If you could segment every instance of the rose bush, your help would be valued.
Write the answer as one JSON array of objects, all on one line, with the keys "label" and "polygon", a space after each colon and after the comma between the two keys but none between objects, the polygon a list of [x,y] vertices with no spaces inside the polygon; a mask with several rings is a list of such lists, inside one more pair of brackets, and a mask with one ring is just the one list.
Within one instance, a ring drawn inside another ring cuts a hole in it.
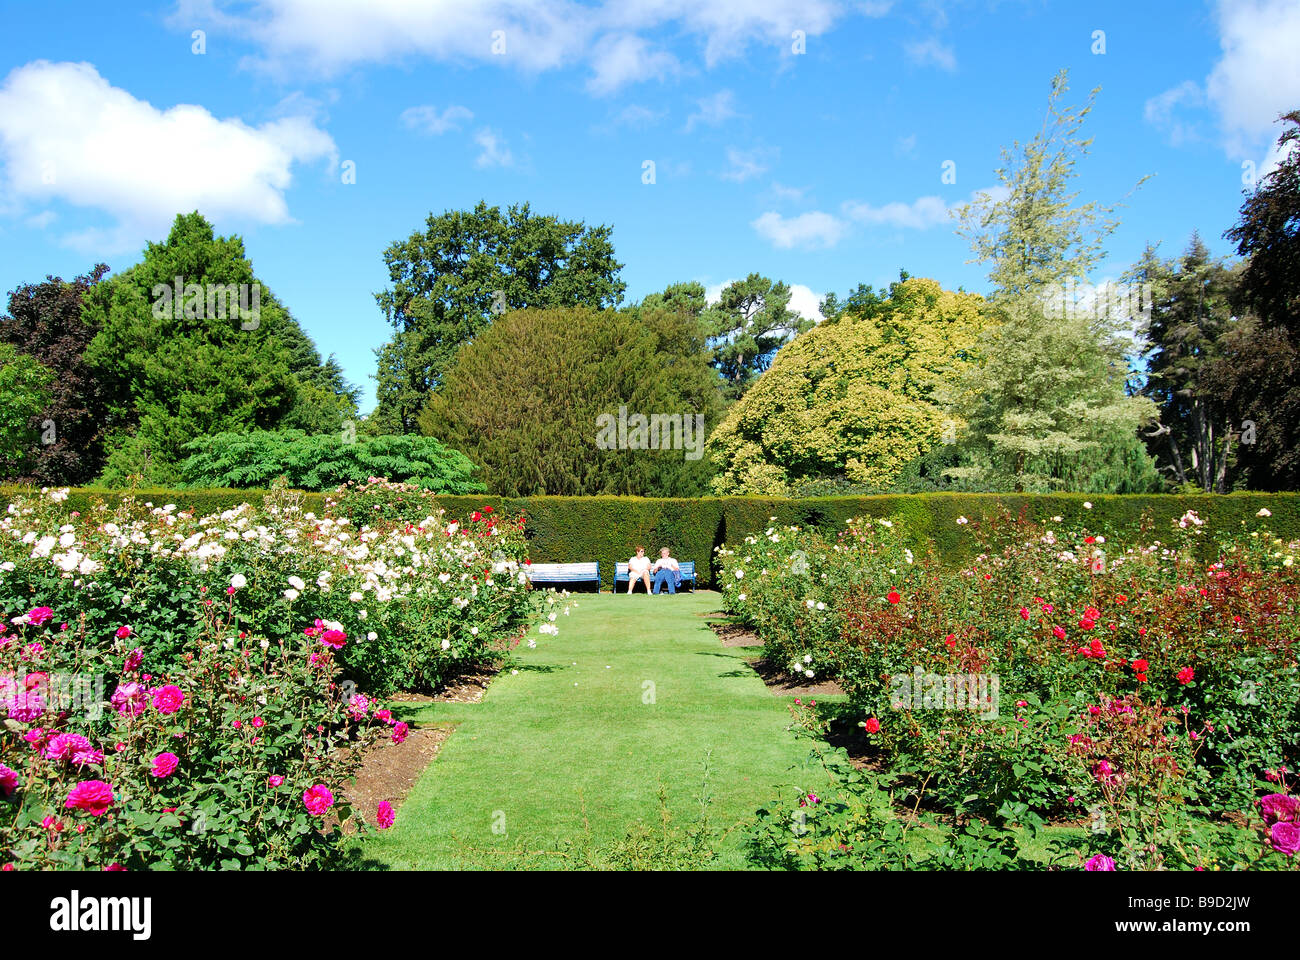
[{"label": "rose bush", "polygon": [[[242,629],[232,600],[200,609],[201,627],[175,667],[155,675],[151,651],[127,631],[113,631],[104,643],[90,636],[102,629],[83,614],[61,619],[45,606],[11,618],[0,644],[0,701],[7,715],[0,737],[0,864],[5,869],[299,869],[340,864],[342,826],[372,815],[372,811],[351,811],[343,790],[360,763],[361,751],[378,737],[399,738],[395,722],[379,702],[343,689],[337,655],[312,631],[276,641]],[[55,682],[68,676],[95,680],[83,687]]]},{"label": "rose bush", "polygon": [[87,640],[94,645],[107,637],[100,629],[123,624],[147,640],[157,670],[176,669],[203,621],[194,613],[205,605],[231,603],[236,614],[274,642],[287,641],[300,629],[304,611],[348,634],[349,642],[336,651],[346,679],[382,695],[397,689],[429,690],[453,673],[494,659],[519,640],[537,613],[543,595],[528,588],[522,518],[499,519],[488,511],[463,524],[447,523],[436,509],[417,522],[384,520],[358,527],[349,516],[314,516],[289,492],[277,491],[257,510],[247,504],[204,518],[163,505],[124,500],[117,509],[67,515],[60,509],[60,491],[12,502],[0,523],[0,609],[26,611],[37,603],[83,613],[91,627]]},{"label": "rose bush", "polygon": [[[1300,736],[1300,692],[1296,642],[1300,634],[1300,581],[1294,562],[1297,547],[1270,536],[1263,515],[1256,530],[1211,531],[1201,518],[1190,512],[1173,520],[1163,538],[1147,523],[1143,542],[1117,545],[1100,532],[1027,524],[1007,517],[961,525],[975,541],[975,561],[954,575],[929,556],[913,556],[892,521],[851,521],[837,538],[777,527],[718,551],[725,608],[760,633],[767,657],[788,670],[838,679],[844,686],[866,750],[888,766],[919,804],[1007,823],[1080,820],[1137,838],[1125,850],[1157,845],[1156,857],[1195,859],[1167,844],[1180,807],[1237,812],[1254,802],[1261,770],[1294,763]],[[1091,736],[1100,704],[1136,704],[1137,715],[1165,718],[1142,727],[1150,735],[1144,749],[1120,750],[1123,738]],[[1088,765],[1079,762],[1081,738],[1092,737]],[[1120,791],[1114,785],[1141,780],[1146,788]],[[1164,729],[1176,719],[1180,732]]]}]

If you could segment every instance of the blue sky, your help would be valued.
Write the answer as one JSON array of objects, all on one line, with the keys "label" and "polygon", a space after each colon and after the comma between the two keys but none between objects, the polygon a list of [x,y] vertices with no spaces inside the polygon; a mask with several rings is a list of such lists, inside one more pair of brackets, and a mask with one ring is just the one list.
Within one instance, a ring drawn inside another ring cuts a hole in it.
[{"label": "blue sky", "polygon": [[[1246,162],[1262,173],[1274,159],[1275,115],[1300,104],[1300,3],[1290,0],[1071,3],[1055,0],[636,0],[605,4],[572,0],[272,0],[184,3],[4,3],[0,43],[0,290],[55,274],[70,278],[101,260],[117,271],[135,262],[146,239],[162,239],[175,212],[198,208],[223,232],[243,235],[256,271],[328,354],[334,352],[373,405],[374,350],[390,333],[372,297],[386,285],[382,249],[420,226],[431,211],[528,201],[536,211],[611,225],[630,300],[687,278],[715,287],[755,270],[796,286],[796,305],[810,312],[821,294],[891,281],[901,270],[982,291],[984,274],[946,218],[947,208],[994,184],[999,148],[1037,131],[1053,73],[1070,69],[1073,102],[1102,87],[1088,129],[1096,143],[1077,184],[1084,200],[1117,201],[1145,174],[1153,178],[1129,199],[1097,280],[1116,276],[1152,241],[1172,256],[1198,228],[1215,253],[1231,252],[1221,235],[1236,220]],[[655,183],[642,183],[646,160],[655,163]],[[946,162],[955,163],[956,183],[942,182]]]}]

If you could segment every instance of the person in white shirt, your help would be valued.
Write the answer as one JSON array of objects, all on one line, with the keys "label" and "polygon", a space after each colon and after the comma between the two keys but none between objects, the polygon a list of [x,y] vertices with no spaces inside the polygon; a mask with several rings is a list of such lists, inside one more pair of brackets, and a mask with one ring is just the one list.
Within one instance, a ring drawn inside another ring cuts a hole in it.
[{"label": "person in white shirt", "polygon": [[662,586],[667,585],[670,594],[675,594],[680,578],[680,565],[677,560],[671,557],[669,548],[665,547],[661,549],[661,555],[651,568],[651,572],[654,576],[653,594],[659,594]]},{"label": "person in white shirt", "polygon": [[628,594],[631,594],[637,581],[643,582],[647,593],[651,590],[650,570],[652,565],[651,560],[647,557],[643,546],[637,546],[635,555],[628,560]]}]

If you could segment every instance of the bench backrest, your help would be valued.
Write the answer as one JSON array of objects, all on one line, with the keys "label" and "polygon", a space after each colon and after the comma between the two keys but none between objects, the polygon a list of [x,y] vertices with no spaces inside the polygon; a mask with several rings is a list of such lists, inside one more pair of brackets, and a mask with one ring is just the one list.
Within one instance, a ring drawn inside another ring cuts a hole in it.
[{"label": "bench backrest", "polygon": [[[695,579],[695,563],[692,561],[685,561],[679,563],[680,569],[680,575],[685,579]],[[627,578],[628,574],[628,563],[619,561],[616,565],[616,580],[622,580]]]},{"label": "bench backrest", "polygon": [[578,562],[576,563],[536,563],[528,565],[526,569],[529,578],[533,580],[547,580],[570,581],[599,580],[598,562]]}]

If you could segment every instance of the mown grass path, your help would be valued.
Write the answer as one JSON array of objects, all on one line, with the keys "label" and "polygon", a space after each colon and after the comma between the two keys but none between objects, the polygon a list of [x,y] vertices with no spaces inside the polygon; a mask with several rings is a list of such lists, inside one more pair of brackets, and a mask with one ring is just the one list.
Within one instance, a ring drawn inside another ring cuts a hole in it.
[{"label": "mown grass path", "polygon": [[[498,675],[479,704],[433,703],[408,712],[417,723],[454,723],[458,727],[399,808],[396,826],[363,842],[364,856],[396,869],[565,866],[564,851],[584,837],[597,846],[621,838],[640,821],[655,829],[661,821],[660,788],[666,788],[675,825],[684,826],[697,818],[707,756],[710,822],[717,833],[747,819],[784,787],[793,788],[810,747],[791,732],[787,698],[774,697],[744,661],[745,648],[724,648],[705,619],[719,607],[716,593],[669,596],[579,595],[571,616],[560,616],[557,637],[539,636],[536,650],[520,645],[518,672]],[[731,830],[720,846],[716,868],[744,866],[740,830]]]}]

